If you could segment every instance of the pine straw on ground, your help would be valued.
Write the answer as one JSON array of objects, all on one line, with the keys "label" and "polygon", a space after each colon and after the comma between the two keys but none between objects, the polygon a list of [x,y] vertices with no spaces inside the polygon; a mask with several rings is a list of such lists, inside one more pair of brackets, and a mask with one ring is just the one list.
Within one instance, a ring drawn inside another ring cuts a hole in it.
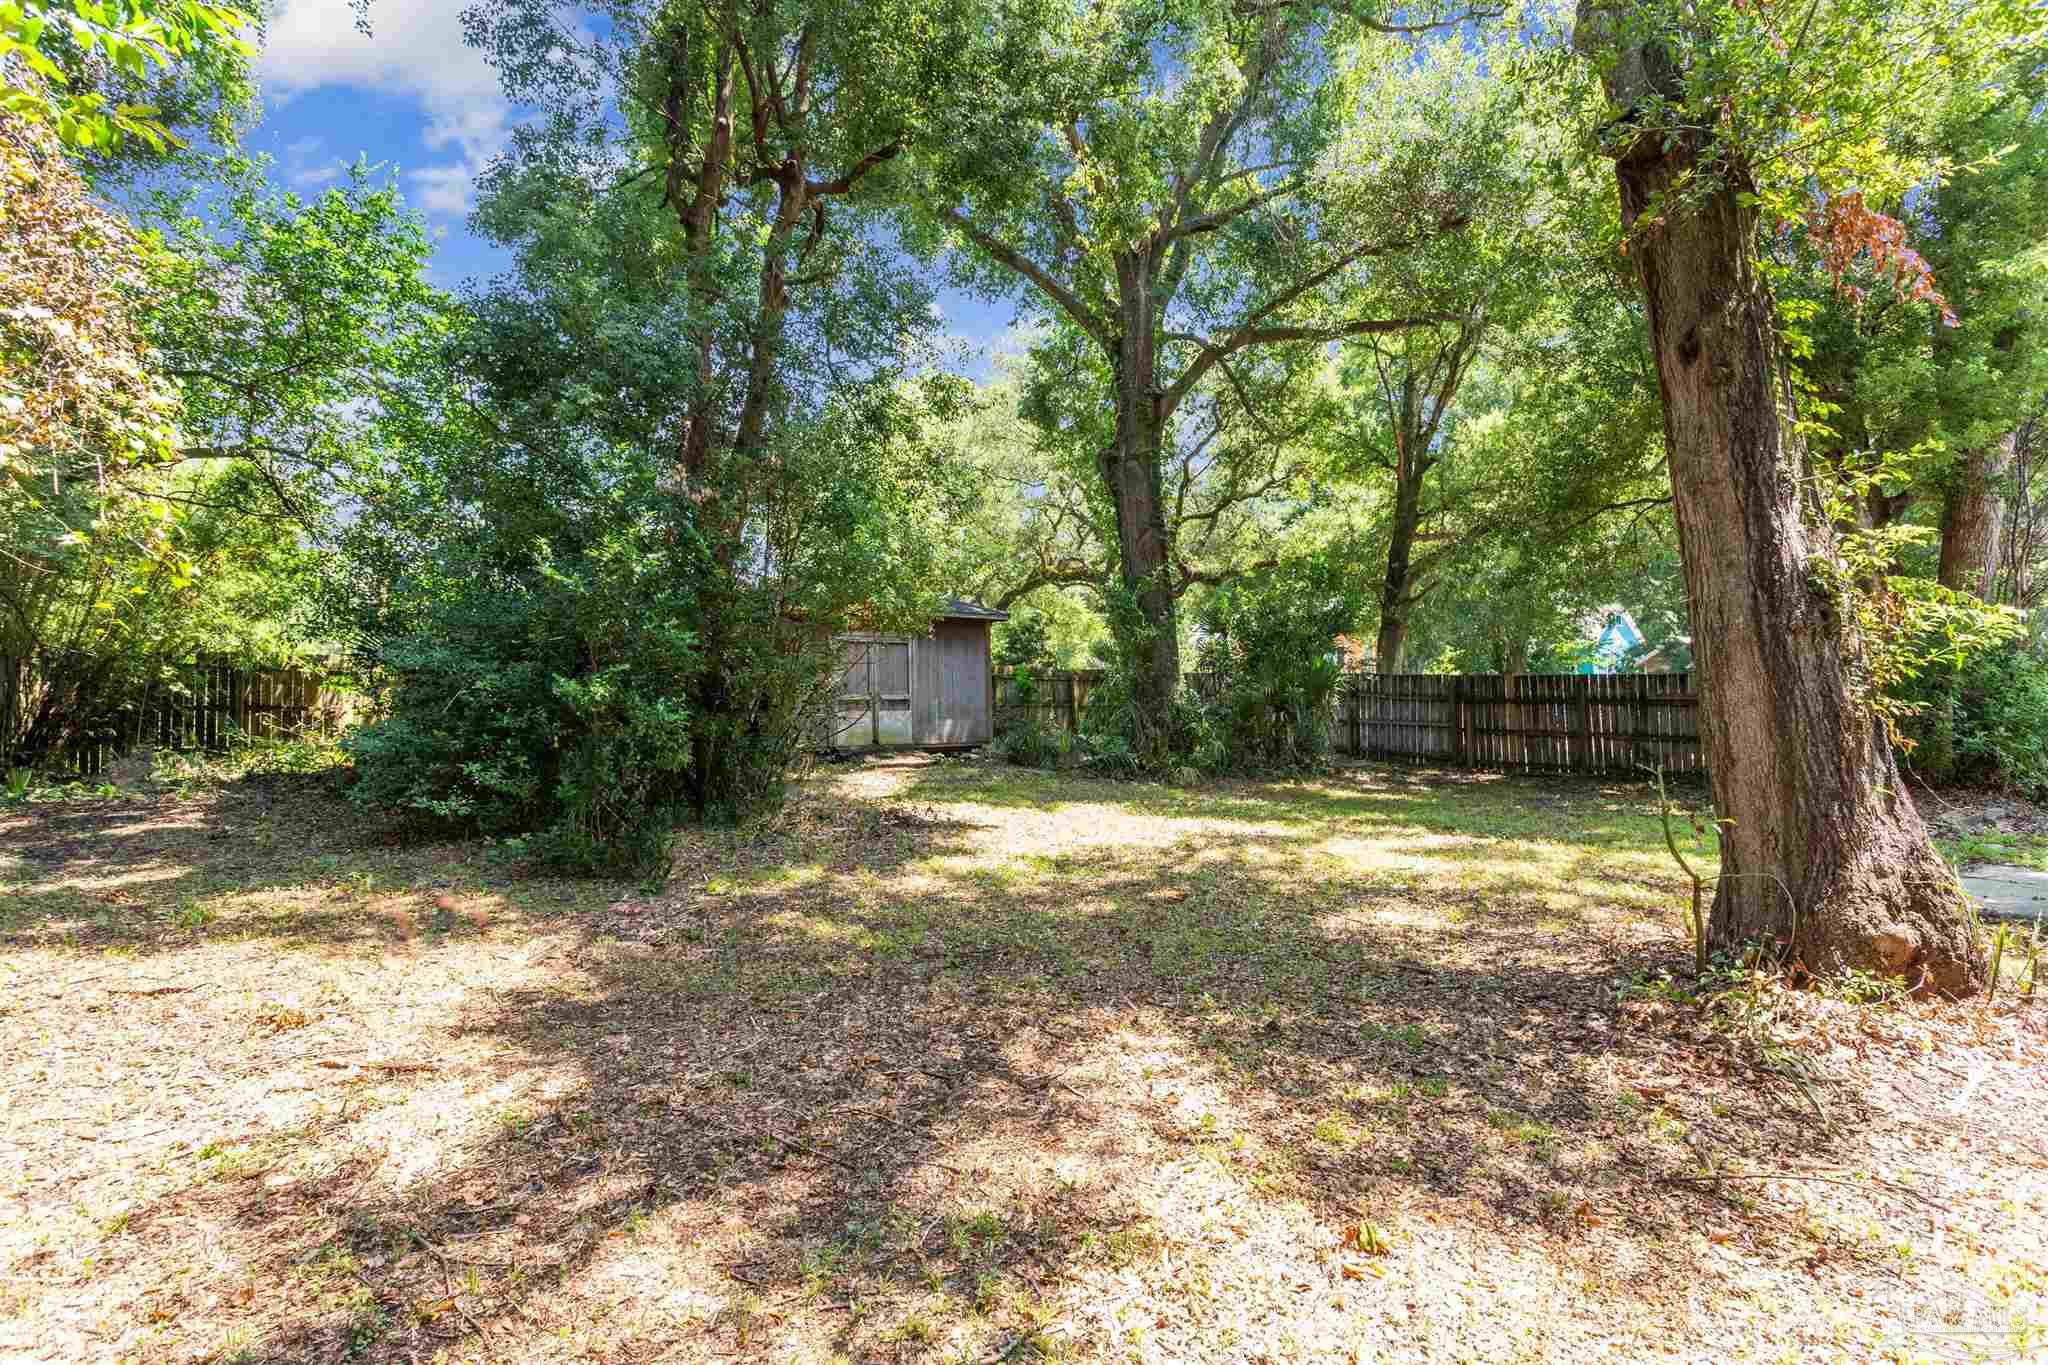
[{"label": "pine straw on ground", "polygon": [[894,760],[823,773],[771,826],[683,837],[676,876],[659,892],[524,877],[471,845],[394,845],[316,780],[0,810],[0,1101],[0,1360],[277,1362],[1743,1360],[2016,1359],[2048,1342],[2048,1007],[1862,1003],[1759,986],[1719,1027],[1680,991],[1679,891],[1641,789],[1351,768],[1325,781],[1177,791],[1017,773],[985,763]]}]

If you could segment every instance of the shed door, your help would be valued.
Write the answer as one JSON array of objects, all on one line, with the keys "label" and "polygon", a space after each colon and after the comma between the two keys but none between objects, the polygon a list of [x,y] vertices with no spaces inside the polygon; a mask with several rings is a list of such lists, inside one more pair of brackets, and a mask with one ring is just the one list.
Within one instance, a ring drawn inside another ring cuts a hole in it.
[{"label": "shed door", "polygon": [[842,667],[838,689],[839,693],[834,732],[829,741],[833,746],[860,747],[875,743],[871,680],[871,644],[862,640],[841,640],[840,644]]},{"label": "shed door", "polygon": [[986,627],[977,623],[942,621],[935,623],[930,641],[923,646],[937,654],[931,672],[937,684],[930,729],[925,742],[937,744],[971,744],[988,742],[992,734],[989,709],[988,639]]},{"label": "shed door", "polygon": [[872,650],[876,705],[876,741],[883,744],[907,744],[913,741],[911,671],[911,646],[909,641],[875,641]]}]

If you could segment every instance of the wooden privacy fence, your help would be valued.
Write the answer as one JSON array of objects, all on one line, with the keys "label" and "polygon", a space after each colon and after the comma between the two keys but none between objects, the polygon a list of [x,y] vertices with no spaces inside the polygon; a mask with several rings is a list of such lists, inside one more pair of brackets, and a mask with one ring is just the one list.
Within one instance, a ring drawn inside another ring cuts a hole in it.
[{"label": "wooden privacy fence", "polygon": [[1348,674],[1340,691],[1332,738],[1339,750],[1359,756],[1492,769],[1620,773],[1660,767],[1670,775],[1705,771],[1698,726],[1699,702],[1690,673],[1661,674],[1404,675]]},{"label": "wooden privacy fence", "polygon": [[[236,739],[275,740],[335,735],[355,719],[359,698],[321,671],[295,668],[245,669],[205,659],[172,668],[169,679],[152,684],[143,695],[108,712],[86,730],[86,737],[67,746],[62,765],[90,777],[137,746],[186,751],[221,751]],[[12,766],[40,700],[42,680],[34,662],[0,656],[0,771]]]},{"label": "wooden privacy fence", "polygon": [[1102,670],[996,670],[992,680],[994,696],[994,726],[998,734],[1015,725],[1035,721],[1040,727],[1077,733],[1089,690],[1103,679]]},{"label": "wooden privacy fence", "polygon": [[[1077,733],[1091,691],[1105,678],[1105,671],[1096,669],[1036,671],[1002,670],[992,675],[997,733],[1025,720],[1035,720],[1041,727]],[[1209,697],[1219,682],[1214,672],[1192,671],[1182,675],[1185,686],[1200,696]]]},{"label": "wooden privacy fence", "polygon": [[[1671,775],[1705,771],[1698,726],[1699,702],[1690,673],[1390,675],[1346,673],[1334,697],[1330,717],[1332,748],[1350,756],[1478,768],[1624,774],[1658,766]],[[997,733],[1024,720],[1075,732],[1090,688],[1101,681],[1101,671],[1035,672],[1027,685],[1009,671],[995,677]],[[1200,692],[1209,678],[1189,674],[1188,683]]]}]

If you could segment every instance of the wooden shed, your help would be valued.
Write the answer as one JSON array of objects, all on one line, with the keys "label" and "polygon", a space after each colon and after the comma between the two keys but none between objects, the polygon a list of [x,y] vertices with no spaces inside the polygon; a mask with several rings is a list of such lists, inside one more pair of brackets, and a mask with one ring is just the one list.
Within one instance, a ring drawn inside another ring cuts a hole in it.
[{"label": "wooden shed", "polygon": [[842,659],[837,726],[832,748],[965,748],[985,744],[993,738],[993,693],[990,630],[994,622],[1008,620],[1008,613],[949,598],[923,636],[852,634],[837,637]]}]

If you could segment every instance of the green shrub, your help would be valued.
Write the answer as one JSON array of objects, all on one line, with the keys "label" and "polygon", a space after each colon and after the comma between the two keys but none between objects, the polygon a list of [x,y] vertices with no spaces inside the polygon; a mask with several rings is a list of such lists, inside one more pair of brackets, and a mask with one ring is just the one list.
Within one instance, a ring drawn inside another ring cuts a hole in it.
[{"label": "green shrub", "polygon": [[633,448],[567,441],[512,454],[480,435],[457,431],[438,444],[421,443],[374,509],[349,528],[323,587],[332,634],[345,639],[383,691],[384,715],[348,740],[360,804],[511,841],[526,852],[574,871],[661,873],[671,832],[686,820],[732,823],[780,803],[793,759],[823,738],[837,660],[832,638],[857,616],[874,629],[929,619],[929,602],[914,585],[930,578],[909,506],[910,477],[881,458],[890,448],[850,421],[783,433],[772,509],[713,539],[700,503],[675,495],[667,465]]},{"label": "green shrub", "polygon": [[1088,690],[1076,746],[1082,765],[1103,775],[1122,779],[1161,774],[1181,766],[1204,766],[1197,758],[1214,752],[1203,710],[1184,690],[1176,696],[1166,721],[1164,762],[1152,766],[1140,755],[1140,709],[1132,682],[1132,661],[1111,642],[1097,648],[1104,676]]},{"label": "green shrub", "polygon": [[1155,718],[1143,717],[1132,681],[1133,653],[1113,642],[1098,649],[1105,676],[1089,691],[1077,747],[1084,766],[1116,778],[1155,775],[1187,780],[1190,773],[1297,771],[1320,765],[1329,751],[1329,706],[1342,674],[1332,652],[1336,635],[1354,626],[1363,602],[1353,576],[1326,556],[1292,561],[1234,580],[1209,596],[1197,618],[1202,640],[1197,664],[1203,675],[1199,689],[1181,688],[1165,721],[1165,747],[1158,761],[1146,762],[1140,746],[1141,730],[1157,734]]},{"label": "green shrub", "polygon": [[1064,736],[1060,731],[1043,726],[1033,719],[1011,725],[996,741],[996,750],[1006,762],[1017,766],[1042,769],[1055,769],[1065,751]]},{"label": "green shrub", "polygon": [[1026,608],[1015,612],[1007,622],[999,623],[993,629],[997,636],[992,660],[997,667],[1021,670],[1034,670],[1050,668],[1054,661],[1050,643],[1050,629],[1045,617],[1037,610]]},{"label": "green shrub", "polygon": [[1208,675],[1203,706],[1208,747],[1195,754],[1195,766],[1214,771],[1296,771],[1321,765],[1329,753],[1329,706],[1342,674],[1332,654],[1334,637],[1353,626],[1362,604],[1353,576],[1321,558],[1291,562],[1230,583],[1209,598],[1199,618],[1204,638],[1200,665]]},{"label": "green shrub", "polygon": [[1915,775],[1934,782],[1974,782],[2008,787],[2035,797],[2048,796],[2048,654],[2039,645],[1995,648],[1972,656],[1957,669],[1929,669],[1900,689],[1900,699],[1912,706],[1901,727],[1911,745],[1906,761]]},{"label": "green shrub", "polygon": [[689,623],[695,598],[664,544],[625,528],[571,565],[544,555],[518,573],[454,580],[377,650],[376,661],[387,684],[387,715],[344,742],[359,775],[351,795],[359,803],[486,834],[525,836],[523,846],[549,862],[586,870],[645,870],[662,864],[669,832],[690,803],[693,730],[687,697],[703,660]]}]

